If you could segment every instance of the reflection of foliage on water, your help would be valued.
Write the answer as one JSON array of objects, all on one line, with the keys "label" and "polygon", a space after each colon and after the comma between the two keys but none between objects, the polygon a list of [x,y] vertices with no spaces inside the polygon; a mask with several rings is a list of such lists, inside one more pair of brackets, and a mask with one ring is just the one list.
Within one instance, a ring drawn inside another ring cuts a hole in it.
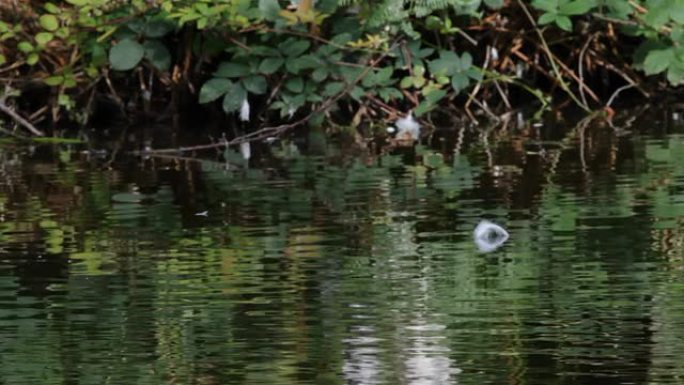
[{"label": "reflection of foliage on water", "polygon": [[[420,147],[414,162],[393,154],[350,159],[290,153],[273,168],[185,167],[177,171],[141,169],[137,164],[101,171],[76,154],[53,154],[13,159],[9,149],[1,150],[3,181],[0,186],[0,337],[3,341],[0,377],[12,384],[26,378],[40,378],[42,383],[60,383],[69,376],[85,383],[211,383],[342,383],[368,377],[382,383],[408,383],[418,350],[422,365],[432,365],[462,383],[503,382],[509,375],[548,379],[548,384],[569,382],[549,375],[553,373],[585,373],[605,367],[633,370],[641,365],[650,368],[650,381],[666,382],[669,375],[683,374],[681,334],[682,258],[681,155],[682,137],[620,142],[593,140],[594,152],[580,161],[576,146],[555,147],[546,155],[505,152],[506,140],[457,154],[439,154]],[[487,256],[475,254],[470,232],[479,217],[496,218],[511,231],[511,239],[500,252]],[[603,161],[619,150],[609,168]],[[482,168],[485,150],[493,155]],[[517,197],[529,190],[533,198]]]}]

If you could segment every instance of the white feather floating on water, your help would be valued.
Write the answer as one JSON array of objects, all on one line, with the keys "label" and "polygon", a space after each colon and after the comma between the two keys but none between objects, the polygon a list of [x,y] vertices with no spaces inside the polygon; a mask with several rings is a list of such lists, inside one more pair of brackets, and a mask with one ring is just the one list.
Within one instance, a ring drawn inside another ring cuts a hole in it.
[{"label": "white feather floating on water", "polygon": [[398,130],[397,136],[401,137],[408,133],[413,140],[417,140],[420,135],[420,124],[413,118],[411,110],[406,117],[398,119],[396,122],[396,127]]},{"label": "white feather floating on water", "polygon": [[502,227],[496,224],[486,220],[482,220],[475,229],[473,234],[475,242],[481,252],[490,252],[495,250],[505,243],[509,237],[509,233]]},{"label": "white feather floating on water", "polygon": [[245,98],[242,103],[240,113],[240,120],[243,121],[249,121],[250,119],[250,105],[247,98]]}]

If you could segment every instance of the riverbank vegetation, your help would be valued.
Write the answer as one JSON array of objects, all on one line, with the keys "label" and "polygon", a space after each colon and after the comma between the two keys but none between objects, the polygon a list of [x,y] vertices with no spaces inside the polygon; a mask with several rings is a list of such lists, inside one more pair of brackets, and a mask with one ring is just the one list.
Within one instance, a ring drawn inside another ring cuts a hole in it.
[{"label": "riverbank vegetation", "polygon": [[266,138],[306,124],[354,128],[367,135],[385,131],[387,125],[411,111],[427,127],[454,122],[447,117],[465,116],[472,120],[504,120],[512,110],[529,105],[540,107],[572,105],[587,112],[605,110],[610,119],[613,104],[625,91],[643,98],[652,98],[656,91],[674,88],[684,81],[684,3],[674,0],[422,0],[332,0],[288,2],[276,0],[103,0],[27,1],[11,0],[0,3],[0,119],[6,119],[2,131],[16,135],[41,135],[55,125],[88,126],[98,111],[130,121],[146,119],[179,121],[185,112],[210,116],[216,112],[240,128],[239,141]]}]

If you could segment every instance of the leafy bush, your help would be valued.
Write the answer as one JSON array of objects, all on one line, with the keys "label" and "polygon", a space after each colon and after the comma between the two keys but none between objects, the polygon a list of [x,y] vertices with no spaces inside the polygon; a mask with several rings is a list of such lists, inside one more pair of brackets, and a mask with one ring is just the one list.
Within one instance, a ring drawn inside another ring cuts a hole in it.
[{"label": "leafy bush", "polygon": [[[627,47],[625,53],[633,52],[633,66],[648,75],[663,74],[672,85],[684,83],[684,2],[677,0],[534,0],[529,3],[518,0],[322,0],[314,6],[312,0],[301,0],[296,5],[280,0],[69,0],[48,2],[13,2],[0,8],[0,71],[10,71],[15,79],[38,80],[55,89],[57,109],[73,110],[79,91],[103,80],[110,89],[139,80],[141,89],[151,88],[142,80],[153,78],[168,89],[185,84],[197,92],[198,103],[220,102],[225,113],[243,112],[256,102],[259,115],[274,111],[283,119],[305,110],[325,113],[345,105],[365,106],[368,117],[381,111],[397,117],[411,108],[417,116],[425,115],[447,99],[471,100],[474,95],[466,96],[474,85],[497,86],[502,97],[499,82],[519,85],[538,96],[538,92],[521,77],[520,66],[535,66],[529,56],[544,51],[547,59],[535,68],[563,86],[569,79],[574,87],[560,87],[570,93],[584,90],[564,61],[584,59],[574,43],[584,41],[580,32],[588,27],[603,38],[602,44]],[[569,36],[569,43],[557,51],[546,43],[547,38]],[[537,28],[539,32],[535,40],[516,31]],[[523,37],[523,48],[512,48]],[[565,58],[558,58],[559,52],[567,52]]]}]

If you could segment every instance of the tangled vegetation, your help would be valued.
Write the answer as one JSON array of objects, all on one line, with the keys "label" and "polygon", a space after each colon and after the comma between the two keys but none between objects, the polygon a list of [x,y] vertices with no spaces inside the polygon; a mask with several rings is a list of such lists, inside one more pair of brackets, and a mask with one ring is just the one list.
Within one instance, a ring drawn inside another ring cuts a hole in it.
[{"label": "tangled vegetation", "polygon": [[[189,103],[215,105],[250,128],[247,140],[272,135],[306,123],[373,127],[372,122],[394,120],[410,111],[427,121],[438,105],[446,105],[475,119],[474,111],[493,119],[533,99],[543,107],[569,100],[587,112],[609,107],[621,91],[632,88],[647,97],[657,89],[684,83],[684,2],[676,0],[415,0],[302,0],[295,2],[272,0],[31,0],[11,0],[0,3],[0,108],[5,116],[39,134],[35,123],[66,121],[87,125],[98,97],[106,96],[125,114],[136,112],[171,117]],[[273,121],[286,124],[268,126]]]}]

